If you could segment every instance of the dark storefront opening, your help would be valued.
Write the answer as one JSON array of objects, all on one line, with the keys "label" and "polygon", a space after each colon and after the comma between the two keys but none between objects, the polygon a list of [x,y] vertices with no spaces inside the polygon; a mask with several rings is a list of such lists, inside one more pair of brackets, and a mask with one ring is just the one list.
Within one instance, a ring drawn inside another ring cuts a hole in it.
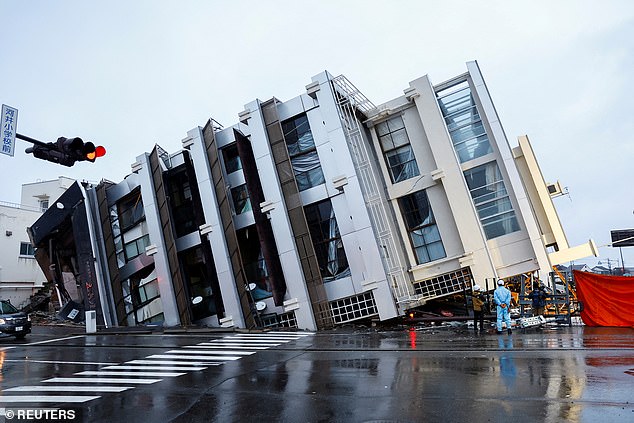
[{"label": "dark storefront opening", "polygon": [[272,290],[269,279],[269,275],[264,256],[261,249],[261,245],[255,225],[243,228],[237,231],[238,241],[239,247],[248,284],[250,289],[251,296],[255,302],[272,296]]},{"label": "dark storefront opening", "polygon": [[215,299],[213,287],[218,286],[218,282],[214,264],[210,254],[206,255],[202,246],[197,246],[192,248],[179,252],[179,256],[184,276],[189,292],[191,303],[191,308],[193,321],[199,320],[217,314],[216,297]]}]

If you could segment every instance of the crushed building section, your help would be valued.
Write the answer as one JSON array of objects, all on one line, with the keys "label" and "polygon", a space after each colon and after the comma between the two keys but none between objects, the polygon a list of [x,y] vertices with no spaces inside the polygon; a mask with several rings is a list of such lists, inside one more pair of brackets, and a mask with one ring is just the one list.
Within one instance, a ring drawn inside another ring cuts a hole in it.
[{"label": "crushed building section", "polygon": [[473,284],[493,278],[508,279],[541,271],[546,275],[559,258],[591,254],[593,244],[570,249],[527,137],[520,138],[520,146],[511,150],[476,62],[468,62],[466,73],[434,86],[427,75],[411,82],[403,95],[377,107],[343,76],[334,77],[326,71],[314,77],[304,93],[290,100],[253,100],[238,115],[238,122],[226,129],[213,120],[188,132],[182,150],[171,154],[158,147],[137,157],[130,174],[120,183],[104,182],[96,186],[70,188],[73,199],[61,209],[51,208],[32,228],[34,245],[48,253],[40,257],[45,268],[53,260],[69,262],[82,291],[84,308],[98,311],[99,323],[108,326],[163,324],[167,326],[198,324],[221,327],[286,327],[316,330],[367,318],[389,320],[428,302],[468,291]]}]

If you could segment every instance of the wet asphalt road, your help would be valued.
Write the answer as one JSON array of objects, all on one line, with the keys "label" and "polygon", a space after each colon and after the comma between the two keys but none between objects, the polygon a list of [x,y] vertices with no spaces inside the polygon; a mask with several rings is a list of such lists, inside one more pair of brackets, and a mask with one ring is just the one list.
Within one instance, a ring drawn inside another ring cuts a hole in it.
[{"label": "wet asphalt road", "polygon": [[458,328],[420,328],[413,330],[343,329],[315,334],[286,332],[266,333],[110,334],[84,335],[79,329],[41,326],[24,341],[0,338],[0,404],[6,417],[21,410],[46,407],[76,412],[76,421],[89,422],[417,422],[634,422],[634,329],[571,327],[566,326],[543,330],[514,331],[513,335],[477,334]]}]

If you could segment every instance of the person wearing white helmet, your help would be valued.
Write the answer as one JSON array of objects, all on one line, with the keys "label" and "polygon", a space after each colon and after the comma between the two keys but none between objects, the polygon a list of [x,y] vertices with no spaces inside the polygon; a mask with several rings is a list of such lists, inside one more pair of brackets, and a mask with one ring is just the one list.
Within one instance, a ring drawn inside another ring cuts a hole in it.
[{"label": "person wearing white helmet", "polygon": [[500,279],[497,282],[497,287],[494,292],[494,300],[497,306],[496,308],[497,316],[496,323],[497,333],[502,334],[502,321],[506,322],[507,331],[509,335],[512,333],[511,327],[510,312],[509,310],[511,301],[511,292],[503,285],[505,284],[504,280]]},{"label": "person wearing white helmet", "polygon": [[474,321],[474,330],[477,334],[478,330],[478,321],[480,327],[479,331],[483,333],[485,329],[484,326],[485,302],[486,299],[481,288],[478,284],[474,284],[472,288],[472,302]]}]

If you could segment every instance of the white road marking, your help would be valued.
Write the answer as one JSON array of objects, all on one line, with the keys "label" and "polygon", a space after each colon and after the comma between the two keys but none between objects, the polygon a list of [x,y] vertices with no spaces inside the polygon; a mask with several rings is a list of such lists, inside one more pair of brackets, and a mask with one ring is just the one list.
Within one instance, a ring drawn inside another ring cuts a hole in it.
[{"label": "white road marking", "polygon": [[133,360],[125,363],[134,364],[162,364],[171,365],[192,366],[217,366],[221,364],[217,362],[187,362],[171,360]]},{"label": "white road marking", "polygon": [[51,340],[41,341],[25,344],[26,345],[35,345],[54,342],[60,341],[73,339],[86,337],[84,336],[86,335],[76,335],[78,336],[74,336],[62,338],[53,339]]},{"label": "white road marking", "polygon": [[114,365],[112,366],[108,366],[101,368],[105,370],[108,369],[135,370],[153,370],[176,371],[198,371],[206,369],[208,367],[199,367],[189,366],[185,367],[181,366],[164,366],[142,365]]},{"label": "white road marking", "polygon": [[222,344],[220,345],[229,344],[236,344],[247,345],[266,346],[268,347],[281,345],[281,342],[258,341],[260,340],[231,339],[233,340],[219,340],[210,342],[211,345],[216,344]]},{"label": "white road marking", "polygon": [[229,336],[226,338],[234,338],[257,339],[265,339],[286,340],[291,340],[298,339],[302,338],[300,336],[296,336],[272,335],[254,335],[250,334],[246,333],[248,334],[244,334]]},{"label": "white road marking", "polygon": [[100,398],[100,396],[58,396],[36,395],[30,396],[0,396],[0,403],[81,403]]},{"label": "white road marking", "polygon": [[204,356],[200,355],[194,356],[182,356],[176,355],[158,354],[156,355],[151,355],[145,358],[173,359],[171,360],[195,360],[202,361],[206,360],[221,361],[226,360],[224,361],[237,360],[242,357],[237,356]]},{"label": "white road marking", "polygon": [[272,332],[267,332],[267,334],[284,335],[300,336],[301,337],[312,336],[316,333],[312,332],[286,332],[274,331],[270,331]]},{"label": "white road marking", "polygon": [[161,381],[163,379],[135,379],[113,378],[97,378],[79,377],[75,378],[71,377],[57,377],[41,381],[44,383],[96,383],[129,384],[151,384],[156,383]]},{"label": "white road marking", "polygon": [[185,374],[186,373],[170,372],[144,372],[122,371],[86,371],[74,373],[74,375],[101,376],[130,376],[153,377],[177,377]]},{"label": "white road marking", "polygon": [[57,392],[116,392],[114,393],[122,392],[129,389],[135,388],[131,386],[97,386],[95,385],[91,386],[71,385],[73,386],[65,385],[43,385],[39,386],[21,386],[2,390],[3,392],[18,391],[20,392],[31,391],[39,392],[37,391],[48,392],[52,391]]},{"label": "white road marking", "polygon": [[25,359],[6,359],[3,361],[18,362],[40,363],[47,364],[66,364],[77,365],[75,364],[84,365],[113,365],[118,363],[106,362],[88,362],[66,361],[59,361],[37,360],[32,360],[27,358]]},{"label": "white road marking", "polygon": [[[189,350],[183,349],[185,350],[172,350],[165,352],[168,354],[207,354],[230,355],[240,355],[245,356],[254,354],[256,352],[246,351],[221,351],[213,350],[213,351],[202,349],[204,350]],[[184,348],[198,348],[195,346],[187,346]]]},{"label": "white road marking", "polygon": [[281,344],[262,343],[261,345],[257,344],[247,343],[225,342],[207,342],[201,343],[196,345],[202,346],[206,346],[218,348],[239,348],[246,349],[253,350],[251,349],[261,350],[270,348],[272,346],[276,346]]}]

